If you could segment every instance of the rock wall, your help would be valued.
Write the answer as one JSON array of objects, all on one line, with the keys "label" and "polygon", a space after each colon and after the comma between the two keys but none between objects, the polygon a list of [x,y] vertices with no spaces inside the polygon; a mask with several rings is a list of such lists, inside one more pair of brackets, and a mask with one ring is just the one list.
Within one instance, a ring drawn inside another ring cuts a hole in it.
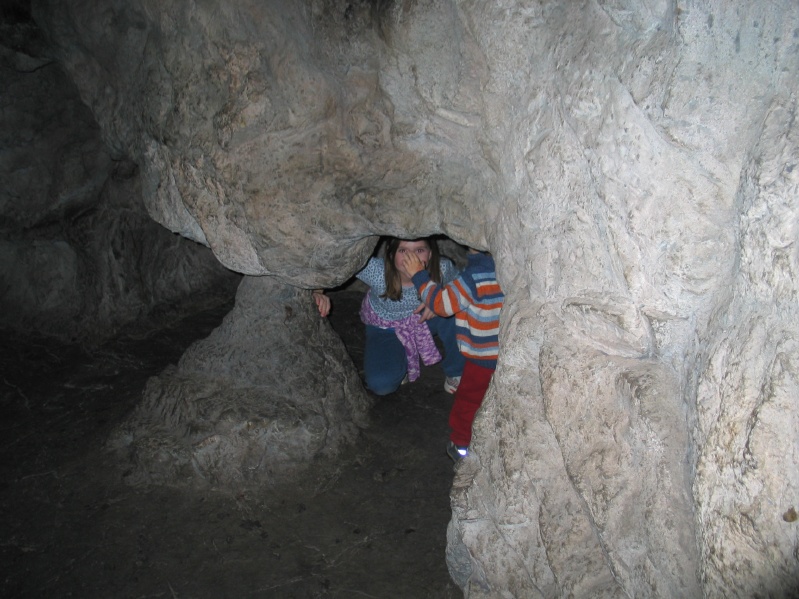
[{"label": "rock wall", "polygon": [[[250,275],[274,274],[298,286],[330,286],[342,283],[365,262],[380,234],[433,234],[445,228],[451,238],[487,246],[483,231],[475,232],[470,223],[491,214],[497,178],[480,149],[479,79],[469,64],[453,54],[446,72],[433,67],[462,33],[453,5],[429,3],[433,19],[406,18],[400,5],[381,9],[369,2],[256,2],[214,3],[198,6],[175,0],[166,2],[107,2],[102,4],[33,2],[34,12],[98,120],[109,148],[133,157],[144,172],[144,199],[152,217],[169,229],[208,245],[228,268]],[[382,35],[397,37],[399,47],[424,42],[422,57],[394,51],[381,40],[380,22],[387,25]],[[416,64],[422,58],[431,66]]]},{"label": "rock wall", "polygon": [[795,96],[773,100],[762,122],[760,135],[744,163],[738,193],[739,211],[736,273],[711,319],[697,370],[696,475],[693,488],[707,586],[714,589],[737,589],[737,596],[798,596],[796,510],[799,487],[797,472],[799,417],[796,404],[797,388],[797,238],[799,177],[794,173],[799,137],[793,119],[797,108]]},{"label": "rock wall", "polygon": [[380,233],[411,237],[436,232],[494,253],[507,301],[503,314],[500,365],[476,425],[472,451],[455,476],[448,556],[452,575],[468,597],[741,596],[795,594],[799,577],[796,324],[797,214],[796,105],[799,9],[791,0],[764,3],[667,1],[530,2],[485,0],[389,2],[140,2],[34,2],[34,13],[96,117],[109,148],[130,156],[145,172],[142,194],[152,217],[173,231],[207,244],[225,265],[243,273],[274,276],[303,288],[341,283],[360,267]]},{"label": "rock wall", "polygon": [[61,66],[52,59],[37,27],[19,2],[17,12],[6,7],[0,16],[0,184],[0,327],[76,341],[98,343],[131,322],[159,314],[175,316],[175,305],[190,298],[218,301],[217,295],[229,297],[239,277],[223,268],[206,247],[173,234],[153,222],[143,207],[139,170],[134,162],[110,155],[92,113],[81,100],[78,90]]}]

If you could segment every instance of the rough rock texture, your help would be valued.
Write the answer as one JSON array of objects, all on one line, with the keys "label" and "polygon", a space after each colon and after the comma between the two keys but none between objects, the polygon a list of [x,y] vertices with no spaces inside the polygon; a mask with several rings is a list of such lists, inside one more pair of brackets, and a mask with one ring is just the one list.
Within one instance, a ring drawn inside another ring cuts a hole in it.
[{"label": "rough rock texture", "polygon": [[351,441],[359,426],[367,426],[370,402],[340,338],[334,333],[327,320],[320,319],[306,291],[282,284],[272,277],[245,277],[239,288],[234,309],[209,337],[192,345],[177,365],[149,380],[140,406],[113,435],[108,446],[125,453],[132,464],[126,476],[131,484],[152,483],[194,485],[200,482],[229,487],[246,484],[269,485],[285,483],[298,475],[314,458],[334,457],[345,442]]},{"label": "rough rock texture", "polygon": [[694,495],[703,543],[701,547],[708,587],[716,589],[736,588],[741,596],[757,596],[767,590],[770,596],[797,596],[799,592],[799,549],[796,516],[799,499],[799,414],[797,403],[799,384],[799,345],[797,318],[799,176],[796,171],[799,134],[794,121],[797,107],[795,95],[788,101],[774,101],[762,121],[762,132],[744,166],[739,190],[738,267],[709,325],[697,388],[696,471]]},{"label": "rough rock texture", "polygon": [[0,327],[37,332],[65,339],[98,342],[110,336],[126,323],[169,310],[169,305],[188,296],[204,294],[217,285],[229,291],[239,278],[222,267],[207,248],[166,231],[151,220],[144,208],[137,166],[126,160],[112,160],[102,140],[96,121],[78,95],[78,90],[58,63],[45,55],[40,33],[21,10],[14,15],[0,13],[0,182]]},{"label": "rough rock texture", "polygon": [[175,232],[208,244],[222,263],[245,274],[273,274],[299,287],[339,284],[360,267],[379,234],[418,235],[435,232],[494,253],[507,301],[502,324],[502,352],[495,380],[476,423],[472,457],[461,465],[455,480],[448,552],[451,572],[468,597],[718,597],[795,595],[799,576],[797,381],[797,98],[799,9],[792,0],[767,2],[632,0],[537,2],[483,0],[394,2],[118,2],[34,2],[34,13],[93,112],[113,153],[131,157],[145,172],[142,194],[152,217]]},{"label": "rough rock texture", "polygon": [[[451,4],[425,6],[432,18],[407,18],[401,6],[353,2],[248,2],[189,4],[182,1],[79,3],[34,2],[35,13],[60,49],[58,53],[101,125],[106,143],[118,153],[132,155],[144,170],[144,197],[151,215],[164,226],[210,246],[226,267],[247,274],[276,274],[299,286],[335,285],[344,281],[363,264],[375,244],[376,234],[435,233],[445,228],[451,238],[487,245],[481,231],[472,231],[472,221],[492,215],[489,190],[496,178],[480,148],[477,67],[446,51],[464,33]],[[382,34],[398,38],[398,53],[381,41],[380,22],[391,27]],[[420,45],[420,56],[407,55],[404,48]]]}]

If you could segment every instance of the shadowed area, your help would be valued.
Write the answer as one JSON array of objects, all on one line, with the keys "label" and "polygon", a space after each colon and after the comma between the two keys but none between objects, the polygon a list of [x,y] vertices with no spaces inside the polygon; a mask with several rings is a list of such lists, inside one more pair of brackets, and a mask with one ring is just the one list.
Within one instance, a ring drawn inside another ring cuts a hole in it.
[{"label": "shadowed area", "polygon": [[[16,0],[0,15],[0,326],[9,336],[4,377],[8,513],[28,513],[28,520],[10,521],[3,545],[15,565],[7,584],[57,585],[73,574],[78,586],[120,537],[127,560],[115,559],[107,581],[132,578],[182,558],[131,558],[129,548],[161,537],[175,511],[219,524],[227,534],[184,542],[167,531],[163,542],[229,565],[249,563],[262,544],[220,557],[223,547],[291,522],[294,539],[323,497],[355,514],[385,506],[392,526],[370,528],[370,540],[331,520],[302,533],[300,574],[261,563],[253,587],[276,593],[296,579],[322,583],[313,596],[347,588],[317,573],[332,563],[364,566],[382,533],[381,551],[413,540],[420,528],[392,519],[414,513],[416,469],[438,464],[439,444],[417,453],[439,413],[407,431],[405,410],[441,404],[403,388],[407,402],[378,401],[364,390],[343,342],[309,303],[311,288],[338,288],[363,266],[380,237],[438,235],[492,254],[504,295],[496,372],[474,423],[468,457],[455,472],[445,554],[453,583],[468,597],[795,597],[799,575],[799,403],[799,97],[799,5],[793,0],[754,3],[741,0],[405,0],[202,0]],[[237,286],[235,303],[202,340],[159,341],[147,319],[184,303]],[[136,497],[136,509],[166,497],[146,528],[99,529],[104,514],[129,508],[118,497]],[[355,473],[366,474],[360,503],[327,494]],[[103,542],[56,542],[60,531],[81,526]],[[55,578],[26,573],[25,563],[66,565]],[[267,518],[289,487],[295,512]],[[154,594],[178,595],[173,581],[153,574]],[[183,578],[197,589],[213,571],[204,564]],[[29,487],[43,520],[37,521],[20,490]],[[85,520],[59,519],[66,506]],[[170,345],[168,360],[156,360],[162,344]],[[267,544],[268,561],[286,555]],[[236,511],[215,507],[233,496]],[[403,576],[419,595],[414,572]]]},{"label": "shadowed area", "polygon": [[[277,492],[259,493],[257,489],[189,491],[165,486],[136,487],[123,483],[124,473],[102,448],[105,436],[138,402],[146,379],[177,360],[190,343],[209,334],[231,307],[230,302],[190,314],[167,328],[136,328],[94,350],[5,337],[0,358],[5,365],[0,400],[3,428],[0,458],[2,465],[0,555],[5,572],[0,591],[5,597],[371,597],[444,598],[461,596],[448,574],[444,557],[453,466],[444,452],[451,397],[442,390],[443,376],[437,367],[424,368],[421,379],[378,401],[372,413],[372,425],[334,462],[319,462],[294,483]],[[334,309],[330,320],[358,362],[364,333],[357,315],[361,292],[333,292]]]}]

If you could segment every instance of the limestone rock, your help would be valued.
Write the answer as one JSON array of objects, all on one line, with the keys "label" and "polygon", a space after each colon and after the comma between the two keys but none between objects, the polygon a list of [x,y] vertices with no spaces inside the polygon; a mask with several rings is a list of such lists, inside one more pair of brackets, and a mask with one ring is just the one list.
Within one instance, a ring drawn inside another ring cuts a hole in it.
[{"label": "limestone rock", "polygon": [[113,155],[126,155],[142,166],[147,211],[165,227],[208,245],[225,265],[244,274],[270,274],[302,288],[339,284],[360,268],[379,235],[447,234],[456,241],[493,251],[507,299],[502,319],[501,354],[494,382],[476,422],[472,456],[461,464],[455,480],[448,552],[450,570],[467,597],[634,597],[791,595],[799,579],[797,505],[797,238],[797,100],[799,8],[790,0],[769,3],[664,1],[534,2],[484,0],[393,2],[121,2],[36,2],[33,11],[95,116]]},{"label": "limestone rock", "polygon": [[272,277],[244,277],[238,292],[234,309],[210,336],[191,345],[176,367],[170,368],[148,382],[141,405],[113,435],[108,446],[123,453],[132,464],[127,480],[133,484],[211,484],[228,488],[243,485],[275,485],[291,481],[316,458],[331,458],[368,423],[369,400],[343,344],[327,322],[316,311],[309,292],[279,283]]},{"label": "limestone rock", "polygon": [[[446,74],[432,68],[444,55],[440,50],[458,42],[463,26],[448,6],[426,5],[433,19],[410,18],[396,5],[383,14],[366,2],[243,2],[196,5],[179,1],[152,3],[116,0],[97,7],[91,4],[34,2],[34,13],[58,46],[57,52],[102,126],[105,141],[115,153],[132,157],[143,168],[144,200],[153,218],[175,232],[208,245],[225,266],[245,274],[273,274],[302,287],[341,284],[363,265],[380,234],[425,234],[445,232],[455,239],[486,247],[485,232],[471,224],[484,218],[495,199],[494,176],[478,146],[477,74],[453,57]],[[423,46],[426,67],[406,51],[422,40],[436,40]],[[380,39],[381,22],[390,30],[393,48]]]},{"label": "limestone rock", "polygon": [[151,221],[143,207],[140,178],[135,163],[110,157],[92,113],[82,102],[77,89],[60,65],[44,54],[41,33],[28,21],[18,23],[0,22],[0,51],[0,109],[0,233],[0,327],[58,337],[65,340],[98,343],[112,335],[126,324],[172,310],[172,305],[188,297],[216,301],[215,294],[229,293],[239,277],[223,268],[207,248],[173,234]]}]

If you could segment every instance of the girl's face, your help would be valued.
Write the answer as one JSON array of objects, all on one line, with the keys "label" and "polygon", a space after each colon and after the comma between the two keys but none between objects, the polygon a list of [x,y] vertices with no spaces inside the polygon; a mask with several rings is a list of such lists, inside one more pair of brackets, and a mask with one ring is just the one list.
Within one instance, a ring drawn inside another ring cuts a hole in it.
[{"label": "girl's face", "polygon": [[401,241],[394,256],[394,265],[401,274],[404,282],[409,279],[405,274],[404,270],[401,265],[401,258],[408,253],[415,253],[423,264],[426,269],[431,256],[431,250],[427,241],[423,240],[417,241]]}]

